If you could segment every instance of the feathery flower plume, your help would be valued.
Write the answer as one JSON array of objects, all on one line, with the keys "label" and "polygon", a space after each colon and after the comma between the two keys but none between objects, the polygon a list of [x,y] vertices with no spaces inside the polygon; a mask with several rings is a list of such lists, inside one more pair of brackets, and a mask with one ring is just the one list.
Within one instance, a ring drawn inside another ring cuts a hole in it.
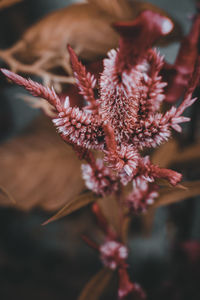
[{"label": "feathery flower plume", "polygon": [[[41,85],[4,69],[2,71],[9,79],[24,87],[34,95],[45,99],[55,108],[57,116],[52,120],[63,140],[71,144],[80,153],[87,153],[88,149],[104,151],[104,160],[108,165],[104,167],[98,160],[95,170],[90,164],[83,166],[83,176],[88,187],[100,195],[117,190],[116,180],[107,168],[113,170],[120,181],[124,184],[141,177],[148,181],[157,178],[166,178],[173,186],[181,180],[181,175],[171,170],[160,169],[139,156],[140,149],[156,147],[168,140],[171,134],[171,129],[181,132],[180,123],[188,121],[182,114],[186,108],[193,104],[196,99],[192,99],[192,94],[199,80],[200,68],[199,60],[188,87],[188,91],[183,102],[178,108],[174,107],[164,113],[159,112],[161,104],[165,97],[163,89],[166,85],[159,73],[163,64],[163,59],[156,50],[152,50],[152,43],[160,37],[168,33],[172,28],[171,20],[152,11],[144,11],[135,21],[115,24],[115,27],[121,35],[119,49],[109,51],[107,59],[104,60],[104,69],[100,79],[99,99],[96,100],[94,95],[95,79],[78,60],[72,48],[68,46],[71,61],[78,87],[88,104],[84,108],[70,107],[70,99],[66,96],[65,102],[61,101],[52,88],[46,88]],[[141,41],[141,32],[148,33],[148,39]],[[112,188],[108,189],[108,181]]]}]

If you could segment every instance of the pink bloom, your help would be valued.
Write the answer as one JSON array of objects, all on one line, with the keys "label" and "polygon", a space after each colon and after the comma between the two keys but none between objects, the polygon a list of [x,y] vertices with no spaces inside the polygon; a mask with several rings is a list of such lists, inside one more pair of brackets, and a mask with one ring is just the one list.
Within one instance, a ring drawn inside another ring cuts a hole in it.
[{"label": "pink bloom", "polygon": [[102,261],[105,266],[113,270],[114,270],[119,267],[125,265],[125,260],[127,259],[128,255],[128,251],[127,247],[120,243],[116,241],[112,240],[109,240],[100,246],[100,256]]},{"label": "pink bloom", "polygon": [[114,175],[110,169],[105,167],[102,160],[97,158],[95,167],[89,164],[83,164],[82,167],[82,174],[83,178],[85,181],[86,187],[90,190],[91,190],[98,195],[105,196],[106,194],[110,194],[117,191],[119,188],[119,184],[118,184],[116,176]]},{"label": "pink bloom", "polygon": [[[188,89],[182,104],[178,107],[173,107],[163,114],[160,110],[160,106],[165,98],[164,89],[166,85],[160,74],[163,64],[163,59],[157,51],[152,49],[152,44],[160,37],[169,33],[173,26],[169,19],[151,11],[144,11],[133,21],[115,24],[115,28],[121,35],[119,49],[110,51],[104,62],[104,69],[99,80],[99,96],[96,100],[94,90],[97,81],[78,60],[72,48],[68,46],[75,77],[79,91],[86,101],[86,105],[81,108],[71,106],[68,96],[63,102],[56,94],[53,89],[43,87],[39,84],[15,74],[7,70],[1,70],[10,79],[18,84],[23,86],[34,95],[44,98],[54,107],[56,116],[52,121],[64,141],[71,144],[80,157],[86,159],[88,165],[83,165],[83,174],[87,187],[99,195],[103,195],[117,190],[119,180],[124,185],[139,178],[152,182],[157,178],[166,178],[173,186],[181,180],[181,175],[171,170],[163,169],[153,165],[148,158],[142,158],[140,154],[141,150],[158,146],[170,138],[172,129],[181,132],[180,124],[190,120],[182,115],[185,109],[194,103],[196,99],[192,99],[192,94],[199,81],[200,67],[199,60],[188,85]],[[105,165],[101,162],[94,163],[93,155],[90,150],[99,150],[103,152]],[[144,36],[149,37],[144,40]]]},{"label": "pink bloom", "polygon": [[155,198],[157,198],[159,194],[158,195],[157,189],[158,191],[158,186],[155,184],[150,183],[142,178],[139,178],[135,181],[133,181],[133,191],[128,195],[127,200],[127,204],[132,212],[137,213],[145,212],[146,211],[148,206],[151,206],[154,202]]}]

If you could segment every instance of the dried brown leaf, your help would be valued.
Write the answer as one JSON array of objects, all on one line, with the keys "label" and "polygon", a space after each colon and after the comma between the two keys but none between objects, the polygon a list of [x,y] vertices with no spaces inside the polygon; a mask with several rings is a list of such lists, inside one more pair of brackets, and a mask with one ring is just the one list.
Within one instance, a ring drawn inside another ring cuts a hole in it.
[{"label": "dried brown leaf", "polygon": [[[91,61],[99,59],[105,56],[110,49],[117,47],[119,36],[112,27],[113,23],[118,21],[134,19],[142,10],[149,9],[158,11],[162,14],[166,14],[165,12],[153,5],[135,1],[132,3],[125,0],[102,0],[91,0],[90,3],[78,3],[56,11],[48,15],[25,32],[20,41],[8,50],[0,50],[0,56],[10,67],[14,71],[41,76],[49,85],[52,81],[56,87],[60,83],[66,82],[73,83],[72,73],[69,61],[69,55],[67,49],[69,43],[78,55],[80,59]],[[60,66],[68,76],[58,75],[53,72]]]},{"label": "dried brown leaf", "polygon": [[169,166],[174,159],[175,157],[176,159],[178,152],[179,154],[178,146],[178,142],[173,139],[162,145],[154,151],[151,157],[152,163],[160,166],[158,167],[162,167],[164,168]]},{"label": "dried brown leaf", "polygon": [[[157,207],[167,205],[181,201],[186,199],[192,197],[200,195],[200,180],[196,180],[198,181],[186,182],[185,181],[182,185],[184,186],[179,186],[172,188],[164,188],[160,190],[160,196],[153,207]],[[182,188],[185,187],[185,189]]]},{"label": "dried brown leaf", "polygon": [[10,194],[8,190],[7,190],[2,186],[0,186],[0,199],[2,194],[4,196],[13,204],[16,204],[16,202],[12,195]]},{"label": "dried brown leaf", "polygon": [[112,278],[113,274],[114,275],[113,271],[110,270],[106,268],[104,268],[98,272],[86,285],[78,298],[78,300],[99,300],[104,291]]},{"label": "dried brown leaf", "polygon": [[200,159],[200,145],[199,143],[187,146],[188,147],[180,147],[180,146],[176,140],[172,139],[170,141],[162,145],[154,151],[151,157],[151,159],[153,163],[158,165],[161,167],[169,167],[170,165],[177,164],[187,163],[188,162]]},{"label": "dried brown leaf", "polygon": [[129,18],[133,18],[133,9],[130,3],[126,0],[111,0],[113,1],[107,0],[88,0],[88,3],[94,4],[97,8],[101,10],[105,13],[110,14],[108,15],[114,16],[119,20],[127,19]]},{"label": "dried brown leaf", "polygon": [[146,214],[142,215],[141,218],[143,226],[142,225],[142,230],[145,236],[149,236],[149,235],[152,231],[153,224],[157,207],[167,205],[181,201],[189,198],[192,197],[200,195],[200,181],[194,181],[192,182],[184,182],[183,184],[179,184],[175,187],[170,186],[166,184],[165,187],[161,188],[159,192],[160,195],[158,199],[156,200],[154,205],[148,210]]},{"label": "dried brown leaf", "polygon": [[23,0],[0,0],[0,10],[7,8],[13,5],[22,1]]},{"label": "dried brown leaf", "polygon": [[42,224],[42,225],[46,225],[63,217],[68,215],[77,210],[95,201],[95,195],[91,192],[88,191],[81,194],[74,198],[70,201],[68,201],[66,205],[53,216]]},{"label": "dried brown leaf", "polygon": [[172,162],[173,163],[179,164],[184,163],[191,161],[200,159],[200,144],[198,143],[185,148],[186,149],[181,149],[176,157],[175,156]]},{"label": "dried brown leaf", "polygon": [[[63,207],[69,201],[84,190],[85,186],[81,176],[80,166],[81,162],[76,156],[73,150],[58,137],[51,124],[45,117],[36,121],[36,128],[27,130],[27,133],[23,135],[5,143],[0,146],[0,157],[1,155],[0,166],[1,170],[0,177],[0,185],[4,187],[16,199],[16,207],[23,210],[29,210],[35,207],[40,207],[48,211],[55,211]],[[0,198],[0,205],[8,206],[9,202]]]}]

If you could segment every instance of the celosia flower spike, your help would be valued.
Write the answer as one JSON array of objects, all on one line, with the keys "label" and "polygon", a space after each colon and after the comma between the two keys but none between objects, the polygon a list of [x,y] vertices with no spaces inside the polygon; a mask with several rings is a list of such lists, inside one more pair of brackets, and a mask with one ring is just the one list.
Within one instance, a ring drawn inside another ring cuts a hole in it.
[{"label": "celosia flower spike", "polygon": [[70,106],[63,108],[63,111],[59,113],[57,118],[53,119],[53,122],[57,128],[58,131],[63,139],[67,142],[69,141],[77,145],[86,149],[96,149],[101,150],[104,146],[104,134],[101,126],[102,122],[98,116],[83,111],[77,107],[72,107]]},{"label": "celosia flower spike", "polygon": [[26,79],[21,76],[14,73],[6,69],[1,69],[2,73],[11,80],[17,84],[24,87],[27,90],[34,96],[42,98],[46,100],[57,109],[58,113],[62,111],[62,108],[61,103],[59,98],[56,94],[53,88],[45,87],[42,85],[38,83],[33,81],[30,79]]},{"label": "celosia flower spike", "polygon": [[166,179],[170,184],[174,186],[181,181],[182,177],[182,175],[181,174],[170,169],[160,168],[157,166],[152,164],[148,155],[144,157],[139,157],[138,159],[138,163],[137,167],[135,171],[131,176],[127,175],[128,174],[124,172],[120,172],[119,175],[122,185],[126,185],[130,182],[134,182],[132,183],[139,187],[144,179],[147,182],[153,182],[157,179]]},{"label": "celosia flower spike", "polygon": [[94,89],[96,84],[96,80],[93,75],[92,75],[88,72],[86,72],[86,70],[85,66],[83,66],[81,62],[79,62],[77,57],[73,49],[68,44],[68,49],[70,56],[72,67],[76,81],[78,87],[80,91],[80,93],[89,104],[90,105],[86,107],[87,109],[96,110],[97,106],[97,102],[95,98],[93,89]]},{"label": "celosia flower spike", "polygon": [[132,143],[137,144],[140,149],[142,149],[145,147],[155,147],[168,140],[171,134],[171,128],[179,132],[181,131],[181,127],[178,124],[191,120],[187,117],[181,116],[185,109],[193,104],[197,100],[196,98],[192,99],[192,95],[196,87],[199,83],[200,73],[200,59],[198,59],[193,75],[189,83],[188,90],[186,94],[185,98],[178,108],[173,107],[163,115],[161,113],[149,114],[148,119],[146,118],[141,120],[139,126],[135,128],[135,132],[133,133]]},{"label": "celosia flower spike", "polygon": [[121,159],[120,158],[117,151],[117,146],[115,138],[114,131],[112,127],[106,123],[104,123],[103,127],[105,134],[106,150],[104,150],[104,152],[106,155],[104,158],[104,159],[108,164],[111,167],[115,170],[120,170],[122,169],[124,165],[124,161]]},{"label": "celosia flower spike", "polygon": [[44,86],[29,79],[28,80],[10,71],[5,69],[0,70],[11,80],[19,85],[24,87],[33,95],[47,100],[50,104],[54,106],[57,111],[57,117],[53,119],[53,122],[64,141],[69,142],[82,147],[86,149],[101,149],[104,145],[104,134],[102,128],[102,121],[97,115],[88,113],[83,111],[77,107],[71,107],[70,102],[68,96],[62,104],[60,100],[56,94],[54,90]]}]

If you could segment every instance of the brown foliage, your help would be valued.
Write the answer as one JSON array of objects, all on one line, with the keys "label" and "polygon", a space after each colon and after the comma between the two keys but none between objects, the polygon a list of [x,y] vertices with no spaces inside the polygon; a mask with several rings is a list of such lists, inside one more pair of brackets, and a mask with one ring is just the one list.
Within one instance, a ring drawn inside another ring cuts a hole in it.
[{"label": "brown foliage", "polygon": [[61,210],[60,210],[53,216],[49,219],[42,224],[45,225],[64,217],[81,208],[91,203],[97,199],[94,198],[96,198],[94,194],[91,192],[88,191],[81,194],[76,197],[72,197],[71,201],[68,201]]},{"label": "brown foliage", "polygon": [[23,0],[0,0],[0,10],[4,9],[13,5],[22,1]]},{"label": "brown foliage", "polygon": [[160,190],[160,195],[158,199],[155,204],[155,208],[156,207],[167,205],[181,201],[186,199],[192,197],[200,195],[200,180],[196,180],[198,181],[185,182],[184,181],[183,186],[178,186],[174,188],[164,188]]},{"label": "brown foliage", "polygon": [[[146,9],[157,11],[162,14],[166,14],[165,12],[153,5],[137,1],[133,1],[131,5],[127,0],[115,0],[111,1],[105,0],[101,1],[97,0],[90,0],[89,3],[80,3],[72,5],[49,14],[27,30],[19,41],[12,47],[6,50],[0,51],[0,56],[10,67],[14,71],[41,76],[47,84],[53,83],[56,84],[66,82],[72,84],[73,80],[69,59],[69,55],[67,49],[69,43],[81,59],[90,61],[98,59],[105,56],[108,50],[118,46],[118,35],[112,27],[113,23],[118,21],[134,19],[140,12]],[[174,31],[176,36],[181,34],[177,24]],[[58,74],[54,72],[58,67],[63,69],[64,73],[62,72]]]},{"label": "brown foliage", "polygon": [[[159,192],[159,196],[154,205],[150,209],[147,213],[142,216],[143,228],[144,234],[148,234],[151,232],[155,215],[156,207],[168,205],[174,203],[196,196],[200,195],[200,181],[196,180],[198,181],[184,182],[178,186],[174,188],[167,186],[165,182],[160,182],[160,184],[165,186]],[[194,161],[198,161],[200,158],[200,144],[196,144],[186,147],[183,150],[178,143],[178,142],[173,139],[168,142],[164,144],[153,152],[152,159],[153,163],[163,167],[170,167],[174,165],[174,164],[182,166],[185,165],[190,165]]]},{"label": "brown foliage", "polygon": [[101,296],[114,275],[113,271],[110,270],[106,268],[102,268],[95,276],[94,275],[91,279],[85,286],[78,299],[79,300],[96,300],[100,299]]},{"label": "brown foliage", "polygon": [[[16,201],[16,207],[21,209],[26,210],[39,206],[46,210],[52,211],[57,210],[64,206],[72,197],[77,195],[85,188],[81,177],[80,166],[80,162],[70,147],[61,141],[47,120],[44,118],[37,123],[36,129],[30,131],[26,134],[7,142],[0,147],[0,157],[1,155],[0,166],[1,170],[0,177],[0,184]],[[8,206],[12,203],[4,196],[0,194],[0,204]]]}]

